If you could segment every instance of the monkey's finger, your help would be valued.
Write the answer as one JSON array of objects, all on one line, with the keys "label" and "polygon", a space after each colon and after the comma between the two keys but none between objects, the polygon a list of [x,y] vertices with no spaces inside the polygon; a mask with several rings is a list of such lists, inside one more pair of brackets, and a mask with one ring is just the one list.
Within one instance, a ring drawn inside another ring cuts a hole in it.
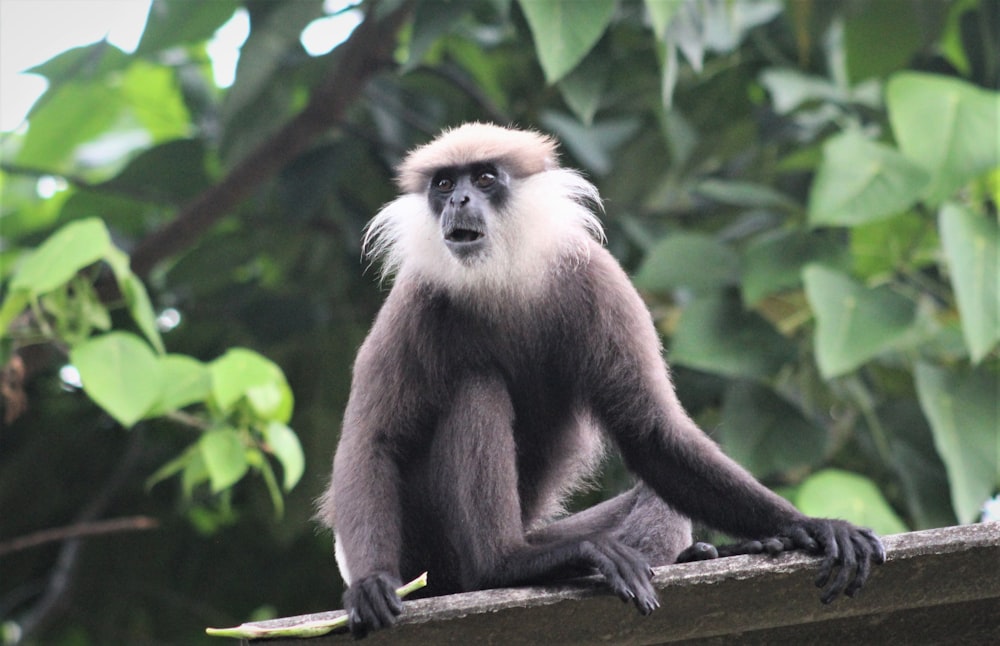
[{"label": "monkey's finger", "polygon": [[646,615],[659,607],[657,592],[651,581],[651,569],[641,553],[622,543],[615,541],[608,546],[610,551],[614,556],[614,561],[625,581],[633,593],[633,601],[641,614]]},{"label": "monkey's finger", "polygon": [[604,578],[606,582],[618,598],[624,602],[635,600],[635,595],[626,583],[612,560],[600,547],[597,543],[590,541],[585,541],[580,544],[580,552],[582,559],[597,570]]},{"label": "monkey's finger", "polygon": [[382,589],[379,593],[373,594],[370,600],[370,615],[372,627],[376,629],[382,629],[394,623],[395,619],[402,611],[402,606],[400,601],[394,590],[390,590],[387,596]]},{"label": "monkey's finger", "polygon": [[823,604],[830,604],[846,590],[856,571],[857,567],[853,562],[850,567],[846,563],[841,565],[837,571],[836,575],[820,597]]},{"label": "monkey's finger", "polygon": [[857,556],[851,530],[838,526],[834,539],[838,548],[839,558],[833,562],[840,566],[836,575],[822,595],[821,600],[824,604],[828,604],[845,591],[847,587],[856,575],[858,568]]},{"label": "monkey's finger", "polygon": [[762,550],[768,554],[773,556],[782,552],[785,550],[785,543],[781,539],[776,537],[767,539],[761,542]]},{"label": "monkey's finger", "polygon": [[703,542],[696,542],[681,552],[676,559],[676,563],[683,563],[714,559],[720,557],[722,548],[717,548],[713,545]]},{"label": "monkey's finger", "polygon": [[801,526],[795,526],[789,532],[788,537],[796,547],[800,548],[813,553],[820,551],[821,544]]},{"label": "monkey's finger", "polygon": [[815,583],[817,587],[825,587],[829,581],[835,567],[841,560],[841,553],[840,546],[836,537],[835,531],[831,525],[825,523],[817,527],[817,531],[820,535],[813,540],[819,545],[815,551],[821,550],[824,558],[821,564],[819,573],[816,579]]},{"label": "monkey's finger", "polygon": [[607,580],[620,599],[633,602],[642,615],[648,614],[659,606],[656,592],[650,580],[650,568],[639,552],[615,540],[591,543],[600,557],[598,565]]},{"label": "monkey's finger", "polygon": [[357,609],[353,609],[349,611],[348,618],[348,626],[352,636],[356,639],[362,639],[366,637],[368,632],[368,627],[362,619]]},{"label": "monkey's finger", "polygon": [[883,564],[886,560],[886,551],[884,545],[879,537],[871,530],[867,528],[861,528],[859,531],[869,544],[872,552],[874,562],[877,564]]},{"label": "monkey's finger", "polygon": [[873,558],[877,558],[877,552],[873,551],[868,543],[865,542],[865,537],[851,537],[859,554],[857,571],[853,579],[843,593],[852,599],[865,584],[871,573],[872,563]]}]

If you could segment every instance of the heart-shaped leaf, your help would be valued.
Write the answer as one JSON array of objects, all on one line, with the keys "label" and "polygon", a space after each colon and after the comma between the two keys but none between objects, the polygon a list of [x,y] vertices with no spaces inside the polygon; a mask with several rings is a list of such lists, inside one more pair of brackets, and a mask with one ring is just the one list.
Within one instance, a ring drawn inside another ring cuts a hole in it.
[{"label": "heart-shaped leaf", "polygon": [[903,154],[930,173],[929,183],[922,192],[923,197],[932,204],[938,204],[970,180],[1000,165],[1000,138],[998,120],[1000,113],[1000,94],[982,89],[960,80],[939,75],[906,72],[897,74],[887,83],[886,101],[893,132]]},{"label": "heart-shaped leaf", "polygon": [[548,83],[552,84],[558,81],[574,68],[594,46],[605,31],[614,13],[616,4],[615,0],[588,0],[584,3],[577,0],[548,0],[541,2],[530,0],[521,0],[520,5],[531,30],[539,60]]},{"label": "heart-shaped leaf", "polygon": [[70,360],[79,372],[83,387],[88,396],[125,427],[130,427],[150,410],[160,397],[163,383],[158,359],[149,346],[137,336],[124,332],[114,332],[92,338],[74,347],[70,353]]},{"label": "heart-shaped leaf", "polygon": [[823,158],[810,192],[809,203],[809,221],[814,225],[854,226],[894,215],[912,206],[919,198],[928,181],[928,175],[921,167],[890,147],[867,140],[857,132],[849,131],[828,140],[823,147]]},{"label": "heart-shaped leaf", "polygon": [[870,359],[902,342],[913,329],[916,315],[915,303],[887,288],[869,289],[836,271],[820,265],[808,265],[803,273],[806,295],[816,316],[815,351],[820,370],[824,377],[829,378],[845,374]]},{"label": "heart-shaped leaf", "polygon": [[220,428],[205,433],[199,442],[198,446],[209,475],[212,491],[217,493],[231,486],[237,482],[245,475],[249,468],[246,456],[246,448],[241,440],[238,432],[230,428]]}]

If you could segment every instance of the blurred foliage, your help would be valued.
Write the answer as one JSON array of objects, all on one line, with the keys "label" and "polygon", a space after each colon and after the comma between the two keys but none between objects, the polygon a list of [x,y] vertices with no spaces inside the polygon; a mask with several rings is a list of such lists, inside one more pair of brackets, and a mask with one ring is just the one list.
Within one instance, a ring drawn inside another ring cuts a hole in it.
[{"label": "blurred foliage", "polygon": [[[589,174],[606,198],[609,247],[635,277],[657,320],[684,404],[729,453],[811,514],[843,516],[886,533],[973,521],[1000,484],[1000,374],[998,90],[1000,83],[1000,4],[986,0],[587,0],[384,1],[337,9],[373,21],[406,12],[389,61],[360,36],[318,57],[305,53],[299,34],[326,11],[321,1],[156,0],[138,49],[130,55],[103,41],[68,51],[32,70],[50,82],[21,129],[0,138],[0,313],[4,428],[0,432],[0,542],[41,529],[140,513],[160,518],[159,530],[76,539],[0,555],[0,636],[49,643],[197,642],[205,626],[339,607],[340,585],[329,543],[310,520],[313,502],[325,485],[356,349],[383,297],[360,255],[360,229],[393,193],[393,167],[408,149],[463,120],[487,120],[541,129],[561,139],[564,162]],[[265,162],[259,153],[320,94],[325,79],[348,62],[348,44],[375,75],[360,85],[336,87],[332,96],[350,98],[346,111],[273,173],[242,187],[246,196],[167,258],[150,256],[148,242],[241,166]],[[251,27],[231,88],[215,87],[205,43],[236,11],[247,12]],[[582,506],[624,485],[627,477],[613,461],[598,491],[579,497]],[[84,392],[60,375],[70,359],[82,376]],[[128,268],[133,263],[155,258],[141,277]],[[265,455],[283,466],[280,485]]]}]

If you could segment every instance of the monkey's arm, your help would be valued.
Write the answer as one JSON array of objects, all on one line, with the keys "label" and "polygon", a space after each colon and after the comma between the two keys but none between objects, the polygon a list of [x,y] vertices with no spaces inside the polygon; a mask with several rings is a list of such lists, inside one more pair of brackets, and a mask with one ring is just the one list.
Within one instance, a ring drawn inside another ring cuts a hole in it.
[{"label": "monkey's arm", "polygon": [[696,426],[679,403],[660,355],[659,340],[644,304],[616,267],[608,267],[606,279],[620,288],[610,291],[598,311],[603,334],[609,339],[589,373],[604,375],[603,382],[594,381],[591,388],[594,411],[617,443],[628,466],[669,503],[690,517],[738,537],[763,541],[762,545],[800,548],[825,555],[817,585],[826,588],[821,600],[828,603],[842,592],[852,596],[866,581],[872,564],[884,562],[884,548],[873,532],[842,521],[807,517],[761,484],[753,476],[726,455]]},{"label": "monkey's arm", "polygon": [[357,637],[363,637],[369,630],[382,628],[392,624],[402,610],[402,603],[395,592],[400,580],[398,558],[401,542],[399,503],[395,462],[378,447],[378,443],[365,441],[365,432],[346,425],[335,457],[333,482],[334,524],[338,552],[343,554],[343,573],[349,585],[344,594],[343,604],[348,615],[350,631]]},{"label": "monkey's arm", "polygon": [[402,548],[401,475],[401,433],[406,430],[400,411],[413,407],[414,393],[406,387],[393,369],[399,362],[394,349],[385,340],[386,316],[381,316],[360,350],[355,363],[351,392],[334,461],[331,489],[327,494],[324,510],[335,531],[339,564],[348,586],[343,599],[351,631],[357,637],[362,637],[370,630],[382,628],[393,623],[402,610],[402,604],[395,591],[400,581],[400,556]]},{"label": "monkey's arm", "polygon": [[[865,584],[873,563],[884,563],[885,553],[880,540],[868,529],[856,527],[844,521],[808,517],[762,485],[741,467],[725,455],[691,422],[675,400],[667,399],[654,404],[658,398],[648,392],[614,407],[622,412],[632,409],[631,413],[605,416],[621,449],[627,465],[671,504],[693,518],[735,536],[760,540],[763,551],[777,552],[795,547],[822,554],[824,558],[816,584],[826,588],[820,599],[827,604],[842,593],[852,596]],[[752,553],[750,542],[741,545],[732,553]]]}]

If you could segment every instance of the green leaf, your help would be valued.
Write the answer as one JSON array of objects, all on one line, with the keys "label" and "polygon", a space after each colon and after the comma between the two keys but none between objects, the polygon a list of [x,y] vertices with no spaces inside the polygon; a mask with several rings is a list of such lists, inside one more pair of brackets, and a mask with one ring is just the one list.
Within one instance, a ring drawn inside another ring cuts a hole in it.
[{"label": "green leaf", "polygon": [[211,393],[211,374],[207,366],[194,358],[185,355],[171,354],[159,358],[163,387],[156,405],[147,413],[147,417],[159,416],[182,408],[191,404],[207,400]]},{"label": "green leaf", "polygon": [[665,38],[667,30],[673,17],[677,10],[681,7],[682,3],[675,0],[644,0],[645,6],[649,15],[650,21],[657,39],[661,41]]},{"label": "green leaf", "polygon": [[634,136],[641,126],[638,120],[631,117],[602,121],[589,126],[584,125],[572,117],[552,111],[544,111],[539,119],[544,127],[558,135],[564,147],[573,154],[583,167],[597,175],[607,175],[613,168],[613,152]]},{"label": "green leaf", "polygon": [[744,251],[741,287],[744,301],[749,305],[753,305],[770,295],[798,287],[802,281],[802,267],[813,262],[833,266],[846,265],[847,252],[829,236],[819,232],[813,232],[796,229],[776,232],[754,240]]},{"label": "green leaf", "polygon": [[196,445],[188,447],[181,455],[174,458],[162,466],[150,476],[146,480],[144,485],[147,490],[151,489],[157,484],[189,468],[192,462],[196,460],[201,463],[201,457]]},{"label": "green leaf", "polygon": [[94,330],[106,331],[112,327],[109,313],[102,303],[98,294],[89,281],[78,275],[68,283],[42,296],[40,300],[43,310],[52,317],[51,325],[57,337],[71,347],[89,338]]},{"label": "green leaf", "polygon": [[79,372],[84,390],[88,396],[125,427],[130,427],[147,413],[160,397],[163,382],[157,358],[147,344],[133,334],[122,332],[112,332],[89,340],[71,349],[70,360]]},{"label": "green leaf", "polygon": [[286,422],[290,419],[293,407],[293,397],[283,374],[277,365],[251,350],[236,348],[228,351],[221,357],[210,363],[213,397],[220,410],[229,411],[241,399],[246,397],[255,413],[265,419]]},{"label": "green leaf", "polygon": [[42,97],[39,106],[29,114],[29,129],[16,158],[18,164],[29,167],[51,169],[55,171],[70,169],[68,162],[79,145],[92,140],[109,129],[118,117],[123,105],[119,91],[99,82],[71,82],[63,85]]},{"label": "green leaf", "polygon": [[813,101],[828,103],[837,103],[847,100],[847,92],[828,79],[805,74],[797,70],[776,67],[765,69],[760,75],[761,84],[769,91],[775,111],[781,114],[788,114],[803,104]]},{"label": "green leaf", "polygon": [[995,219],[979,215],[959,205],[947,203],[940,208],[939,219],[940,235],[960,313],[963,334],[973,363],[981,362],[1000,339],[1000,239],[1000,227]]},{"label": "green leaf", "polygon": [[844,519],[861,526],[868,527],[883,535],[902,533],[908,531],[907,527],[894,511],[885,499],[877,485],[869,479],[853,473],[835,469],[826,469],[812,475],[802,483],[797,492],[794,502],[803,513],[811,516]]},{"label": "green leaf", "polygon": [[155,142],[185,137],[191,135],[192,127],[190,118],[178,85],[174,70],[170,68],[145,62],[140,59],[133,62],[124,75],[121,82],[123,97],[135,116]]},{"label": "green leaf", "polygon": [[915,376],[919,400],[933,431],[935,444],[948,472],[953,506],[961,523],[973,522],[978,518],[981,506],[1000,486],[1000,416],[997,397],[1000,387],[997,373],[985,368],[968,371],[957,371],[921,363],[916,366]]},{"label": "green leaf", "polygon": [[853,260],[853,270],[859,277],[889,277],[895,273],[938,263],[940,241],[933,220],[916,211],[908,211],[892,217],[857,226],[850,230],[850,254]]},{"label": "green leaf", "polygon": [[292,409],[292,393],[286,382],[282,379],[266,384],[247,388],[246,393],[247,400],[254,412],[262,419],[275,420],[286,422],[290,420]]},{"label": "green leaf", "polygon": [[178,45],[203,41],[209,39],[217,29],[230,19],[239,5],[238,0],[213,0],[209,2],[192,2],[188,0],[158,0],[150,5],[150,13],[145,31],[135,53],[144,56]]},{"label": "green leaf", "polygon": [[[902,397],[890,399],[879,406],[876,412],[877,417],[889,442],[889,464],[900,484],[907,510],[914,523],[911,529],[923,529],[953,525],[958,522],[951,504],[950,488],[944,463],[935,447],[933,433],[916,397],[909,393]],[[908,373],[906,377],[912,380],[912,373]],[[869,428],[865,432],[869,433],[876,432]]]},{"label": "green leaf", "polygon": [[412,34],[408,44],[407,58],[400,72],[406,73],[416,69],[427,57],[428,52],[436,45],[440,44],[442,40],[465,16],[454,4],[446,2],[420,2],[415,4],[413,11]]},{"label": "green leaf", "polygon": [[[62,222],[69,222],[92,217],[94,213],[99,213],[102,220],[115,231],[131,238],[137,238],[148,233],[148,222],[155,221],[163,214],[162,206],[124,196],[115,189],[103,190],[104,186],[102,183],[97,190],[78,189],[71,191],[56,213]],[[126,190],[121,192],[139,192]]]},{"label": "green leaf", "polygon": [[298,43],[303,29],[313,20],[322,16],[322,3],[315,0],[299,0],[295,2],[272,3],[264,17],[255,16],[253,27],[246,42],[242,45],[234,83],[225,96],[222,112],[223,123],[230,123],[235,115],[256,103],[258,98],[273,83],[276,76],[284,74],[283,69],[287,64],[290,49],[299,47]]},{"label": "green leaf", "polygon": [[209,481],[210,477],[201,447],[199,442],[190,447],[190,450],[186,454],[190,453],[190,459],[185,463],[183,471],[181,474],[181,485],[184,497],[190,500],[194,492],[195,488]]},{"label": "green leaf", "polygon": [[918,200],[929,179],[925,171],[890,147],[869,141],[856,132],[850,131],[829,139],[823,146],[823,159],[811,188],[809,200],[809,222],[814,225],[853,226],[894,215],[909,208]]},{"label": "green leaf", "polygon": [[759,477],[771,476],[813,466],[823,458],[827,441],[826,430],[805,418],[800,410],[769,388],[746,381],[733,383],[727,390],[719,428],[716,434],[728,454]]},{"label": "green leaf", "polygon": [[854,83],[872,77],[882,77],[907,66],[911,59],[925,43],[925,28],[923,23],[931,18],[927,14],[936,6],[945,6],[944,3],[925,4],[917,0],[879,0],[860,4],[844,13],[844,49],[847,55],[847,65],[849,77]]},{"label": "green leaf", "polygon": [[67,83],[75,83],[100,79],[111,73],[125,69],[130,63],[130,57],[113,45],[104,40],[67,50],[45,62],[28,69],[26,73],[34,74],[45,77],[50,83],[50,90],[58,88]]},{"label": "green leaf", "polygon": [[735,206],[782,210],[794,213],[799,212],[801,208],[797,202],[785,194],[765,185],[748,182],[713,179],[701,181],[694,189],[695,193],[721,203]]},{"label": "green leaf", "polygon": [[198,443],[199,449],[209,476],[213,493],[217,493],[232,486],[244,476],[249,468],[246,456],[246,449],[237,430],[228,427],[213,430],[204,434]]},{"label": "green leaf", "polygon": [[24,310],[28,305],[31,300],[29,290],[23,288],[9,291],[0,306],[0,338],[4,338],[10,325]]},{"label": "green leaf", "polygon": [[520,0],[520,5],[531,30],[540,63],[548,83],[552,84],[560,80],[580,62],[598,41],[609,25],[615,9],[616,0],[589,0],[583,3],[576,0],[547,0],[543,2],[528,0]]},{"label": "green leaf", "polygon": [[[115,177],[99,185],[102,194],[107,191],[144,196],[145,199],[168,204],[179,204],[190,199],[209,186],[211,182],[205,170],[205,146],[201,140],[177,139],[146,149],[129,162],[127,166]],[[132,205],[129,211],[134,213],[138,206]],[[102,209],[101,214],[108,217]]]},{"label": "green leaf", "polygon": [[885,287],[870,289],[858,284],[840,272],[818,265],[810,265],[804,269],[803,276],[807,298],[816,316],[815,351],[821,373],[826,378],[840,376],[856,368],[868,360],[901,344],[913,330],[916,316],[915,303]]},{"label": "green leaf", "polygon": [[772,377],[785,363],[794,360],[794,347],[765,320],[755,313],[745,310],[737,297],[713,296],[695,300],[685,307],[670,345],[670,358],[673,363],[728,376],[764,379]]},{"label": "green leaf", "polygon": [[96,217],[69,223],[60,229],[38,247],[28,258],[23,261],[11,283],[11,290],[26,290],[29,294],[40,295],[50,291],[68,282],[82,269],[96,262],[106,255],[112,247],[111,239],[103,222]]},{"label": "green leaf", "polygon": [[1000,94],[979,88],[958,79],[928,74],[905,72],[893,76],[887,84],[886,95],[889,116],[895,138],[904,154],[930,173],[930,181],[921,196],[932,204],[940,203],[969,181],[1000,165],[1000,135],[998,131],[998,115],[1000,111]]},{"label": "green leaf", "polygon": [[156,324],[156,316],[144,285],[140,279],[131,272],[129,256],[113,246],[104,257],[111,267],[126,305],[133,319],[139,328],[157,351],[162,355],[165,351],[161,336]]},{"label": "green leaf", "polygon": [[277,422],[270,422],[265,429],[264,434],[268,447],[282,465],[283,473],[283,487],[286,492],[291,490],[299,481],[304,473],[305,461],[303,450],[296,434],[287,425]]},{"label": "green leaf", "polygon": [[602,100],[604,91],[608,81],[610,69],[610,63],[606,58],[594,56],[586,59],[574,70],[557,83],[559,90],[564,100],[579,120],[585,125],[591,125]]},{"label": "green leaf", "polygon": [[696,233],[677,233],[662,239],[647,254],[634,279],[635,284],[642,289],[657,293],[665,293],[678,288],[688,288],[698,292],[710,292],[736,283],[739,275],[739,258],[731,248],[710,236]]}]

